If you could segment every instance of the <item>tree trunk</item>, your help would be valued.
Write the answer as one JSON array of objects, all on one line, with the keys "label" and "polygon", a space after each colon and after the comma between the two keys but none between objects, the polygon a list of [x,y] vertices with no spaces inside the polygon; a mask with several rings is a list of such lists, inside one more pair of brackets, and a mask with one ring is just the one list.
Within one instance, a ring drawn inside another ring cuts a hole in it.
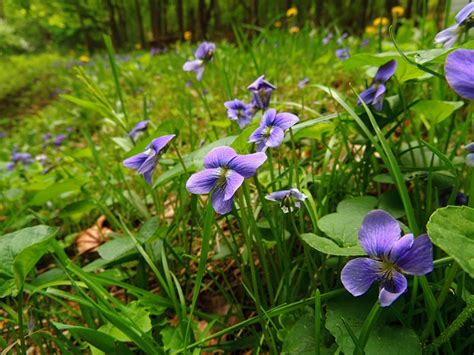
[{"label": "tree trunk", "polygon": [[200,37],[204,38],[205,39],[206,38],[207,28],[207,21],[206,16],[207,12],[206,9],[206,4],[205,0],[198,0],[198,13],[199,21]]},{"label": "tree trunk", "polygon": [[153,45],[157,46],[158,44],[160,32],[159,14],[158,9],[158,4],[157,0],[149,0],[150,14],[150,18],[152,30],[152,39]]},{"label": "tree trunk", "polygon": [[138,30],[139,38],[141,45],[141,46],[144,50],[147,46],[147,44],[145,40],[145,35],[144,31],[143,20],[141,11],[141,7],[140,0],[135,0],[135,4],[136,16]]},{"label": "tree trunk", "polygon": [[180,36],[182,36],[185,30],[184,31],[184,26],[183,7],[183,0],[177,0],[176,3],[176,13],[178,26],[178,30],[180,34]]},{"label": "tree trunk", "polygon": [[250,11],[251,24],[255,25],[257,26],[259,21],[258,20],[258,0],[251,0]]},{"label": "tree trunk", "polygon": [[4,19],[5,18],[4,5],[4,1],[2,0],[0,0],[0,19]]},{"label": "tree trunk", "polygon": [[128,42],[128,38],[127,27],[125,11],[123,0],[120,0],[120,4],[117,4],[118,8],[119,26],[119,27],[121,31],[121,38],[124,44]]},{"label": "tree trunk", "polygon": [[[82,35],[83,33],[85,43],[89,53],[92,53],[93,49],[93,45],[89,30],[85,25],[84,17],[84,13],[81,7],[79,0],[78,2],[75,2],[76,14],[78,15],[79,19],[80,27]],[[1,2],[3,0],[0,0],[0,4]]]},{"label": "tree trunk", "polygon": [[119,48],[121,42],[120,38],[120,34],[118,28],[115,17],[115,9],[113,5],[112,0],[105,0],[105,1],[109,16],[109,25],[111,30],[112,40],[113,43],[115,48]]}]

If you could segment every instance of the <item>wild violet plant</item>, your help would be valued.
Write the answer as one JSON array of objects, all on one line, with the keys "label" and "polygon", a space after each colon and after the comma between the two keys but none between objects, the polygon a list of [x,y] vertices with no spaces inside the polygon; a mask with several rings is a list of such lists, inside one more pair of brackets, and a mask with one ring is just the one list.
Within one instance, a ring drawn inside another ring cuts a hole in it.
[{"label": "wild violet plant", "polygon": [[205,170],[194,174],[187,180],[186,187],[188,191],[194,194],[211,194],[212,198],[212,204],[215,211],[220,214],[226,214],[232,211],[234,196],[237,191],[245,179],[254,176],[260,166],[264,163],[267,158],[265,154],[261,153],[257,153],[245,155],[239,155],[231,147],[218,147],[209,152],[204,159],[204,164]]},{"label": "wild violet plant", "polygon": [[172,134],[171,135],[167,135],[153,139],[149,146],[148,145],[144,152],[143,152],[133,156],[123,161],[123,165],[127,168],[137,170],[137,173],[143,175],[147,183],[151,184],[152,179],[152,175],[158,163],[158,160],[160,156],[169,143],[174,139],[176,135]]},{"label": "wild violet plant", "polygon": [[381,210],[377,210],[369,213],[365,218],[359,232],[359,241],[369,258],[357,258],[348,262],[341,272],[341,280],[345,288],[354,296],[359,296],[367,292],[371,285],[376,281],[380,282],[379,301],[382,307],[390,306],[395,301],[407,290],[407,280],[403,274],[416,275],[425,275],[433,271],[433,255],[431,242],[427,234],[414,238],[413,234],[408,234],[400,237],[401,229],[397,221],[387,213]]},{"label": "wild violet plant", "polygon": [[[51,246],[62,272],[52,269],[53,280],[46,292],[40,292],[35,271],[26,276],[28,297],[15,296],[20,316],[2,313],[12,334],[31,331],[17,337],[28,342],[58,341],[62,349],[86,349],[99,344],[102,351],[158,353],[162,350],[180,353],[213,349],[226,352],[255,351],[274,353],[308,352],[302,339],[310,339],[310,352],[370,352],[374,343],[397,341],[411,353],[421,353],[421,346],[443,353],[470,351],[471,333],[461,325],[471,317],[469,261],[452,251],[451,245],[462,245],[458,250],[469,250],[468,243],[441,243],[462,238],[470,219],[467,204],[474,193],[468,191],[458,142],[469,142],[470,102],[441,123],[430,121],[429,103],[419,115],[410,110],[419,102],[456,97],[441,75],[389,82],[397,67],[392,61],[380,67],[372,83],[360,97],[379,112],[359,117],[337,92],[348,88],[348,81],[362,85],[361,73],[337,75],[337,87],[326,96],[305,81],[295,84],[306,73],[315,84],[325,83],[326,77],[339,63],[316,64],[305,52],[320,50],[322,39],[308,36],[304,50],[290,46],[281,38],[268,44],[248,42],[251,51],[283,50],[289,74],[271,70],[279,58],[268,52],[265,67],[257,55],[255,71],[247,69],[250,54],[232,47],[225,49],[222,71],[209,72],[207,89],[186,84],[187,90],[173,92],[177,77],[172,77],[162,66],[183,76],[172,47],[147,69],[170,85],[157,96],[146,94],[152,105],[143,104],[143,120],[152,109],[163,115],[153,122],[159,131],[179,133],[179,149],[160,161],[164,173],[147,189],[118,165],[117,152],[130,151],[148,124],[145,119],[119,137],[108,136],[115,128],[106,126],[80,138],[69,132],[60,149],[53,149],[52,133],[45,141],[51,172],[31,177],[46,155],[10,157],[26,168],[7,173],[13,187],[0,196],[14,199],[21,178],[34,188],[51,180],[62,189],[70,184],[75,188],[59,196],[39,194],[24,206],[36,214],[26,217],[52,221],[61,218],[67,231],[76,225],[68,222],[89,208],[98,208],[103,219],[87,231],[105,236],[95,253],[68,260],[75,246],[66,249],[54,242]],[[143,151],[125,160],[122,164],[142,175],[150,185],[160,157],[176,137],[172,134],[156,138]],[[449,53],[445,67],[447,83],[456,93],[469,100],[471,74],[469,56],[464,48]],[[230,99],[245,86],[224,88],[230,70],[245,62],[236,80],[254,75],[262,66],[280,84],[279,100],[270,101],[275,87],[261,77],[251,86],[252,104]],[[228,117],[244,128],[259,109],[263,116],[259,127],[249,138],[247,129],[236,134],[225,119],[226,108]],[[81,304],[80,311],[40,312],[45,304],[55,304],[57,299],[67,301],[66,306]],[[44,315],[51,315],[58,337],[41,338]],[[124,93],[125,100],[133,101],[130,118],[140,116],[142,101]],[[207,50],[193,65],[201,78],[210,56]],[[387,208],[414,233],[402,236],[400,223],[383,210],[368,211],[377,208]],[[333,59],[336,44],[328,40],[324,54]],[[40,301],[27,311],[21,306],[24,299]],[[360,49],[348,40],[343,42],[355,57]],[[392,95],[390,110],[381,111],[384,97]],[[209,98],[201,108],[193,99],[196,94]],[[367,293],[374,283],[379,285],[378,299]],[[80,203],[60,205],[81,193]],[[208,297],[224,306],[208,309]],[[77,147],[81,165],[71,163]],[[20,150],[35,153],[35,148],[25,144]],[[14,216],[6,224],[26,223]],[[46,209],[35,208],[47,196]],[[467,144],[467,164],[474,150]],[[136,77],[144,73],[123,67]],[[431,70],[443,70],[438,64],[430,64]],[[289,137],[291,144],[284,145],[285,131]],[[89,115],[86,120],[94,123],[97,116]],[[116,91],[100,96],[115,98]],[[131,63],[134,58],[114,57]],[[97,341],[88,345],[88,334]],[[116,328],[128,337],[116,336]],[[376,324],[377,311],[384,315]],[[367,256],[362,258],[358,241]],[[255,144],[260,152],[250,154]],[[204,155],[204,170],[198,172]],[[91,311],[92,321],[83,320]],[[351,233],[359,229],[359,240]],[[31,315],[27,325],[20,322]],[[364,309],[375,303],[371,311]]]},{"label": "wild violet plant", "polygon": [[202,78],[205,68],[206,64],[212,60],[216,47],[214,43],[206,42],[202,42],[196,50],[194,55],[196,59],[186,62],[183,66],[183,71],[190,71],[194,72],[198,81],[202,80]]},{"label": "wild violet plant", "polygon": [[360,98],[357,103],[361,106],[361,100],[368,105],[372,105],[377,111],[381,111],[383,106],[383,100],[387,89],[385,84],[388,82],[395,73],[397,67],[397,63],[395,60],[391,60],[383,65],[378,69],[372,82],[368,88],[360,94]]},{"label": "wild violet plant", "polygon": [[469,31],[470,28],[474,26],[474,2],[469,2],[465,7],[458,12],[455,18],[456,23],[452,26],[438,33],[435,38],[435,43],[439,44],[443,44],[444,48],[451,48],[458,40],[462,33]]},{"label": "wild violet plant", "polygon": [[251,135],[248,140],[249,143],[255,143],[257,152],[264,152],[269,148],[276,148],[282,144],[286,130],[290,128],[298,122],[299,122],[299,118],[294,114],[283,112],[279,113],[274,109],[268,109],[263,115],[259,126]]}]

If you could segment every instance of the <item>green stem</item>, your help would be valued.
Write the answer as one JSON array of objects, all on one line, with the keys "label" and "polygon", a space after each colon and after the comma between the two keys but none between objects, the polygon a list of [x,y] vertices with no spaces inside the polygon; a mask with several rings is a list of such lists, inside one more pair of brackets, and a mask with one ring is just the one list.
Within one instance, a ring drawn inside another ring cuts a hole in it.
[{"label": "green stem", "polygon": [[359,338],[359,342],[362,350],[364,349],[366,345],[371,331],[375,324],[379,316],[381,311],[381,307],[378,301],[376,301],[376,302],[372,308],[365,321],[362,327],[361,332]]},{"label": "green stem", "polygon": [[292,153],[293,163],[294,167],[296,184],[299,191],[301,191],[301,189],[299,177],[299,171],[298,162],[296,154],[296,150],[293,132],[292,128],[289,129],[290,133],[291,140],[292,146]]},{"label": "green stem", "polygon": [[24,333],[23,318],[23,287],[21,287],[18,294],[18,315],[19,335],[21,347],[21,354],[26,355],[27,351],[26,350],[26,345]]}]

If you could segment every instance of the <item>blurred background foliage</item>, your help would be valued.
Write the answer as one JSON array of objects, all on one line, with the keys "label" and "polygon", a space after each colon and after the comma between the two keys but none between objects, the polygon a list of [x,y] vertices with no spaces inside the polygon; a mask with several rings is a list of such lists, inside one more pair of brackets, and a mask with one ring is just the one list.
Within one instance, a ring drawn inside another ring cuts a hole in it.
[{"label": "blurred background foliage", "polygon": [[[150,0],[0,0],[0,55],[59,50],[65,52],[73,50],[92,53],[103,48],[102,33],[111,35],[115,49],[123,50],[155,48],[162,48],[178,40],[227,39],[232,40],[234,35],[233,26],[244,24],[249,34],[266,26],[297,28],[306,26],[333,28],[357,34],[362,34],[375,17],[392,17],[391,9],[396,6],[403,6],[405,19],[416,23],[431,18],[438,27],[442,28],[445,9],[456,5],[457,1],[445,0],[434,1],[426,0],[336,0],[332,1],[320,0]],[[295,12],[287,11],[293,7],[297,8]]]}]

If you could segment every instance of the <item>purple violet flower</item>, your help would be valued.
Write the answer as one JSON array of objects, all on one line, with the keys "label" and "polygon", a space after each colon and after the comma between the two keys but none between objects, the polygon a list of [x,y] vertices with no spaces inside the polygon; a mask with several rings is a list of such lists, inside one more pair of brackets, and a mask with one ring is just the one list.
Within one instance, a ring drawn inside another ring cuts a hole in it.
[{"label": "purple violet flower", "polygon": [[265,76],[263,75],[256,79],[256,80],[246,88],[253,93],[252,102],[253,106],[259,109],[265,110],[269,107],[270,98],[272,93],[276,88],[274,85],[265,80]]},{"label": "purple violet flower", "polygon": [[370,86],[360,94],[360,99],[358,99],[357,104],[362,105],[361,100],[367,105],[373,105],[377,111],[381,111],[383,107],[383,100],[386,92],[386,88],[385,84],[394,74],[396,70],[397,66],[396,60],[390,60],[390,61],[381,66],[377,71],[373,80]]},{"label": "purple violet flower", "polygon": [[153,139],[151,143],[147,147],[144,152],[140,153],[129,158],[123,161],[123,165],[128,168],[137,170],[138,173],[143,175],[148,184],[151,184],[152,175],[158,163],[158,159],[168,144],[175,136],[174,134],[163,136]]},{"label": "purple violet flower", "polygon": [[145,131],[147,129],[149,122],[149,120],[144,120],[139,122],[134,126],[134,127],[129,133],[129,138],[130,136],[135,143],[138,137],[139,137],[140,133]]},{"label": "purple violet flower", "polygon": [[341,274],[341,280],[346,290],[356,297],[365,294],[375,281],[380,282],[379,301],[382,307],[390,306],[397,298],[407,290],[407,281],[403,273],[411,275],[425,275],[433,270],[433,259],[432,244],[427,234],[422,235],[415,239],[412,233],[400,237],[401,231],[399,223],[387,212],[380,210],[376,210],[368,213],[364,219],[359,234],[359,241],[369,257],[362,257],[351,260],[344,267]]},{"label": "purple violet flower", "polygon": [[323,38],[322,42],[325,47],[332,39],[334,35],[332,32],[330,32],[326,35],[327,36]]},{"label": "purple violet flower", "polygon": [[368,39],[363,39],[361,43],[361,47],[365,48],[365,47],[369,46],[370,42],[370,40]]},{"label": "purple violet flower", "polygon": [[474,2],[471,2],[458,12],[455,18],[456,23],[452,26],[438,33],[435,37],[434,42],[437,44],[443,44],[444,48],[451,48],[459,38],[464,31],[468,31],[470,28],[474,26]]},{"label": "purple violet flower", "polygon": [[474,142],[470,142],[472,143],[467,144],[464,148],[468,153],[466,157],[466,164],[470,167],[474,167]]},{"label": "purple violet flower", "polygon": [[206,42],[202,42],[199,46],[195,52],[195,60],[190,61],[186,62],[183,66],[183,71],[191,71],[195,72],[197,80],[201,81],[206,63],[212,60],[216,47],[214,43]]},{"label": "purple violet flower", "polygon": [[282,190],[271,193],[264,198],[270,201],[279,202],[282,210],[285,213],[292,212],[296,208],[301,208],[301,203],[308,197],[295,188],[293,188],[289,190]]},{"label": "purple violet flower", "polygon": [[239,122],[238,123],[241,130],[250,123],[253,116],[253,108],[252,104],[246,104],[241,101],[236,99],[229,101],[225,102],[224,105],[227,109],[227,115],[230,120]]},{"label": "purple violet flower", "polygon": [[274,148],[279,146],[283,142],[285,130],[291,127],[299,121],[299,118],[293,114],[284,112],[279,114],[275,109],[268,109],[263,115],[259,127],[250,135],[248,142],[251,143],[256,143],[256,148],[257,152],[264,152],[269,147]]},{"label": "purple violet flower", "polygon": [[457,49],[448,55],[445,64],[445,75],[449,85],[457,94],[467,99],[474,100],[474,50],[462,49]]},{"label": "purple violet flower", "polygon": [[335,54],[338,59],[342,61],[343,61],[349,58],[349,52],[345,48],[341,48],[337,50],[336,50]]},{"label": "purple violet flower", "polygon": [[11,155],[12,162],[7,165],[7,170],[11,171],[15,168],[16,164],[22,162],[23,166],[27,166],[32,162],[32,158],[31,154],[27,153],[17,153],[17,152],[16,148],[14,148]]},{"label": "purple violet flower", "polygon": [[194,174],[189,178],[186,184],[187,190],[194,194],[205,194],[212,193],[212,205],[215,211],[220,214],[226,214],[232,211],[234,195],[243,182],[245,178],[249,178],[255,175],[258,169],[265,161],[267,157],[264,153],[258,153],[243,155],[237,154],[231,147],[216,147],[208,153],[204,159],[204,170]]},{"label": "purple violet flower", "polygon": [[349,37],[347,36],[349,36],[347,32],[345,32],[337,39],[337,43],[342,46],[345,39]]},{"label": "purple violet flower", "polygon": [[49,132],[48,132],[44,134],[43,136],[43,140],[46,144],[52,137],[52,134]]},{"label": "purple violet flower", "polygon": [[310,79],[307,77],[305,77],[298,82],[298,86],[300,89],[304,89],[305,85],[309,83]]},{"label": "purple violet flower", "polygon": [[[452,191],[452,188],[448,188],[446,189],[440,193],[439,198],[439,206],[444,207],[448,206],[449,199],[451,195]],[[462,192],[458,191],[454,200],[454,204],[455,206],[459,206],[468,205],[468,199],[466,195]]]},{"label": "purple violet flower", "polygon": [[62,134],[58,135],[57,135],[54,140],[54,145],[58,147],[61,146],[62,142],[66,139],[66,135]]}]

